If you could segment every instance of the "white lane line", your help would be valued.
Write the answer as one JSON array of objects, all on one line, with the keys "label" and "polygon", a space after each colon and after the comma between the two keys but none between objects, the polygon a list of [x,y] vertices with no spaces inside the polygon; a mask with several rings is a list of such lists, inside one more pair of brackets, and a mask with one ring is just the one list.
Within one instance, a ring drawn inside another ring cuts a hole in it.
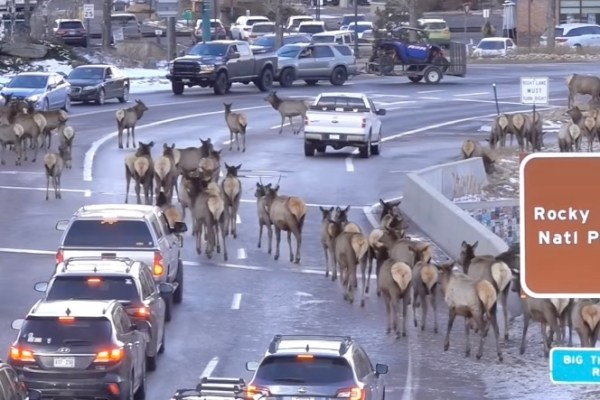
[{"label": "white lane line", "polygon": [[231,307],[232,310],[239,310],[241,305],[242,295],[241,293],[235,293],[232,300]]},{"label": "white lane line", "polygon": [[[273,129],[279,129],[281,126],[281,124],[276,125],[270,127],[271,131]],[[285,122],[283,125],[283,127],[290,126],[290,123],[289,122]]]},{"label": "white lane line", "polygon": [[241,260],[248,258],[246,252],[244,248],[240,248],[238,249],[237,250],[237,258]]},{"label": "white lane line", "polygon": [[86,190],[84,193],[84,197],[91,197],[92,193],[91,190]]},{"label": "white lane line", "polygon": [[[119,132],[115,131],[105,135],[93,142],[91,146],[85,154],[83,174],[83,181],[92,181],[93,164],[95,155],[101,146],[109,140],[117,136]],[[194,114],[171,118],[166,119],[142,125],[136,127],[136,131],[142,129],[164,125],[169,123],[181,121],[200,117],[223,114],[223,110],[217,111]],[[253,107],[239,108],[238,111],[246,111],[260,109],[271,108],[271,106],[255,106]]]},{"label": "white lane line", "polygon": [[219,362],[219,358],[217,357],[213,357],[202,372],[199,378],[200,379],[201,379],[205,377],[210,377],[216,368]]},{"label": "white lane line", "polygon": [[421,100],[442,100],[442,98],[438,97],[421,96],[418,98]]},{"label": "white lane line", "polygon": [[[9,186],[0,186],[0,189],[17,190],[25,190],[42,191],[46,191],[46,187],[33,188],[35,187],[29,187]],[[82,193],[84,194],[90,190],[76,189],[67,189],[61,188],[61,191],[67,192],[78,193]]]},{"label": "white lane line", "polygon": [[[467,102],[482,103],[494,104],[497,103],[493,100],[474,99],[460,98],[454,98],[453,101]],[[523,105],[522,103],[518,102],[498,101],[498,104],[513,105]]]},{"label": "white lane line", "polygon": [[439,92],[443,92],[445,90],[441,90],[437,89],[439,90],[431,90],[421,91],[415,92],[419,94],[435,93]]},{"label": "white lane line", "polygon": [[241,222],[241,218],[239,214],[236,214],[236,224],[241,224],[242,220]]},{"label": "white lane line", "polygon": [[346,157],[345,161],[346,171],[349,172],[354,172],[353,157]]},{"label": "white lane line", "polygon": [[40,175],[45,175],[45,172],[28,171],[24,171],[6,170],[2,170],[4,171],[0,171],[0,174],[19,175],[23,174]]},{"label": "white lane line", "polygon": [[467,97],[472,96],[487,95],[491,93],[487,92],[478,92],[476,93],[470,93],[462,94],[458,94],[452,95],[455,97]]}]

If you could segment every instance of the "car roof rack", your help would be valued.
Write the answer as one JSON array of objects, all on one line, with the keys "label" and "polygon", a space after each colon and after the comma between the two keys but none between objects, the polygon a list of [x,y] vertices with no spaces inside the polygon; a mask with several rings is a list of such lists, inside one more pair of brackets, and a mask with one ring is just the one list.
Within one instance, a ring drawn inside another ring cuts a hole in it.
[{"label": "car roof rack", "polygon": [[[123,257],[105,258],[94,256],[81,256],[77,257],[71,257],[65,260],[61,269],[61,272],[66,272],[68,269],[68,264],[79,261],[114,261],[121,262],[127,264],[125,271],[127,273],[129,273],[134,263],[132,259],[127,257]],[[93,272],[97,272],[97,269],[94,265]]]},{"label": "car roof rack", "polygon": [[242,378],[210,377],[203,377],[195,389],[178,389],[172,399],[177,400],[194,399],[196,400],[208,398],[212,399],[217,398],[221,398],[231,400],[246,399],[246,381]]},{"label": "car roof rack", "polygon": [[[323,335],[286,335],[277,334],[273,338],[269,346],[269,353],[276,353],[282,340],[312,340],[335,341],[341,341],[339,352],[340,355],[344,355],[352,345],[353,341],[351,336]],[[308,343],[306,347],[307,353],[310,349]]]}]

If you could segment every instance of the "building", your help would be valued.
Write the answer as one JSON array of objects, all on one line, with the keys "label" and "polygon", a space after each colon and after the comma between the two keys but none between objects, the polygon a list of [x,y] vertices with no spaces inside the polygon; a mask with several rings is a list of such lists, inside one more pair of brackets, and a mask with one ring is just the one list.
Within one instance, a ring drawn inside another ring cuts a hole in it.
[{"label": "building", "polygon": [[[516,4],[517,34],[519,39],[520,45],[527,45],[530,29],[531,31],[532,44],[536,44],[538,39],[547,30],[547,16],[550,0],[513,0]],[[596,0],[554,0],[556,3],[556,21],[560,23],[575,22],[596,23],[600,22],[600,1]]]}]

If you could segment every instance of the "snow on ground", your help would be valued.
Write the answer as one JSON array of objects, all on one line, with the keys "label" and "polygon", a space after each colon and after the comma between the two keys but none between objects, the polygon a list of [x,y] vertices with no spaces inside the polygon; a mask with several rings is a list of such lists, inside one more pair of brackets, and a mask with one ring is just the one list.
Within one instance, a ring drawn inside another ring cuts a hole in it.
[{"label": "snow on ground", "polygon": [[[170,82],[165,77],[167,70],[164,66],[155,69],[135,68],[121,68],[124,74],[130,78],[131,82],[131,94],[149,93],[150,92],[171,90]],[[68,62],[63,62],[54,60],[33,61],[31,65],[41,71],[54,72],[62,73],[68,75],[72,69]],[[0,77],[0,84],[6,84],[14,75],[7,74]]]}]

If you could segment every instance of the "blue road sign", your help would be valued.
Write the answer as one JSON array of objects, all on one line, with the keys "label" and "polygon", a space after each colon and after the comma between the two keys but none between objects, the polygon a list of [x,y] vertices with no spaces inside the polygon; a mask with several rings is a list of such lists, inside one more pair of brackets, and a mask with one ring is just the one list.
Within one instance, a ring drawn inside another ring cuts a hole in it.
[{"label": "blue road sign", "polygon": [[551,348],[550,355],[550,376],[552,383],[559,384],[600,384],[600,348],[558,348]]}]

